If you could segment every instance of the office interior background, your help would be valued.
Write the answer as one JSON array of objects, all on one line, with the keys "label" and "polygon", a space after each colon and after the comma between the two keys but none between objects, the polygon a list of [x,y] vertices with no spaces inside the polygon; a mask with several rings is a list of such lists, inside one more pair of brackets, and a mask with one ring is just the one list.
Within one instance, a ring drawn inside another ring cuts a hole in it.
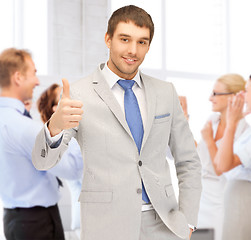
[{"label": "office interior background", "polygon": [[[36,100],[46,87],[55,82],[61,84],[61,78],[65,77],[72,82],[94,71],[99,63],[104,62],[108,59],[108,51],[104,42],[104,37],[109,16],[116,9],[124,5],[132,4],[140,6],[150,13],[155,24],[155,34],[149,52],[140,70],[145,73],[173,83],[179,95],[187,96],[190,127],[196,140],[200,141],[200,131],[211,112],[211,106],[209,98],[215,80],[221,75],[227,73],[239,73],[247,80],[251,72],[250,66],[251,50],[251,43],[250,18],[251,0],[158,0],[154,1],[150,0],[45,0],[0,0],[0,51],[9,47],[25,48],[31,51],[38,71],[37,74],[40,80],[40,85],[35,89],[32,113],[35,120],[40,121],[39,116],[36,110]],[[63,189],[60,207],[63,220],[66,231],[70,231],[70,202],[67,189]],[[3,239],[2,221],[0,221],[0,239]],[[2,217],[2,208],[0,202],[0,213]]]}]

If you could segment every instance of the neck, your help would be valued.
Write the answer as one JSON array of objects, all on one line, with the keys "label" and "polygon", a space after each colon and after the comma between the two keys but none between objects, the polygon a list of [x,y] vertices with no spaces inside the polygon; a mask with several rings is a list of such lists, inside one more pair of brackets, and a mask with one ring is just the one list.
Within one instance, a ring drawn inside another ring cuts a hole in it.
[{"label": "neck", "polygon": [[226,125],[226,112],[222,112],[220,116],[220,124],[224,126]]},{"label": "neck", "polygon": [[0,96],[3,97],[15,98],[21,101],[22,101],[22,100],[17,93],[10,88],[2,88],[1,93],[0,91]]}]

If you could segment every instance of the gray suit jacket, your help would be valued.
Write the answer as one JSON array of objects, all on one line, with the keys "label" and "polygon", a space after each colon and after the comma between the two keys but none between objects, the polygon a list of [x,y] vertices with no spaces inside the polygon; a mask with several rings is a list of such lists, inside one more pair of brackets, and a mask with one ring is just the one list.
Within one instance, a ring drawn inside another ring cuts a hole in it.
[{"label": "gray suit jacket", "polygon": [[[139,240],[141,220],[141,207],[142,203],[141,184],[142,179],[151,202],[154,208],[166,226],[178,236],[182,238],[187,238],[189,234],[188,223],[196,226],[201,189],[200,162],[195,147],[194,140],[181,108],[178,97],[172,84],[167,82],[161,81],[140,73],[145,89],[148,115],[140,155],[131,134],[123,113],[101,72],[102,65],[91,75],[78,81],[71,85],[71,97],[82,101],[84,113],[78,128],[65,131],[61,144],[56,148],[52,149],[46,142],[44,129],[38,134],[33,152],[33,165],[40,170],[46,170],[52,167],[59,161],[71,138],[75,137],[80,145],[84,161],[84,176],[81,193],[79,199],[81,203],[82,233],[82,240]],[[166,159],[167,143],[170,148],[174,158],[179,182],[179,202],[176,201],[170,175],[169,165]]]}]

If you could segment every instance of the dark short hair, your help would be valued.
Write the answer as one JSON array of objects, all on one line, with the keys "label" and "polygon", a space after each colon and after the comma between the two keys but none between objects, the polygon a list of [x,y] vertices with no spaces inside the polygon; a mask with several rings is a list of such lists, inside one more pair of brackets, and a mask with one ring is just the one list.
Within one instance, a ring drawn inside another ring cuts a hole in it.
[{"label": "dark short hair", "polygon": [[149,29],[150,31],[150,43],[151,43],[154,33],[154,24],[150,15],[144,10],[143,9],[133,5],[129,5],[120,8],[113,12],[113,13],[108,22],[107,34],[112,38],[116,29],[117,25],[121,22],[125,22],[127,23],[131,20],[136,26],[141,27],[145,27]]},{"label": "dark short hair", "polygon": [[13,48],[9,48],[5,50],[0,54],[0,87],[7,87],[10,85],[10,81],[11,77],[14,73],[18,71],[23,74],[25,74],[28,68],[28,66],[26,60],[27,58],[31,58],[31,54],[26,50],[24,50]]}]

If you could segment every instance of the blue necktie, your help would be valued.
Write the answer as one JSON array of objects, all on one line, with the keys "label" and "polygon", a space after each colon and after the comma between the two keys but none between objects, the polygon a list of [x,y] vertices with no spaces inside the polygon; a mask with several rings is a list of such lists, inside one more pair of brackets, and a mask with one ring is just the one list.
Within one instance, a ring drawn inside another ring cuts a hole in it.
[{"label": "blue necktie", "polygon": [[[125,91],[124,98],[124,105],[126,120],[138,149],[139,154],[140,153],[144,132],[142,120],[140,111],[137,99],[132,89],[133,86],[135,82],[134,80],[119,80],[118,83]],[[142,183],[142,199],[147,203],[151,202],[150,201],[146,193],[145,188],[143,182]]]},{"label": "blue necktie", "polygon": [[32,118],[29,112],[25,109],[24,113],[22,114],[27,117]]}]

